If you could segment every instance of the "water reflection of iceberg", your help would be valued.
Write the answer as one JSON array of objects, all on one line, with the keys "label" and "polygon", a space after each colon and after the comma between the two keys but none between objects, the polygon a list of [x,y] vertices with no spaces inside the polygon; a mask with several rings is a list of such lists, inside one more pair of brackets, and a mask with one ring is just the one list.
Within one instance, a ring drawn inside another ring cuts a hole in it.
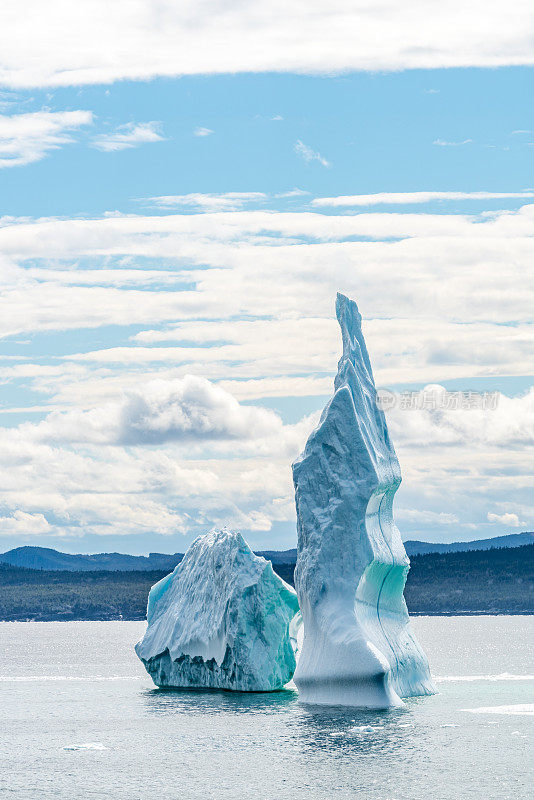
[{"label": "water reflection of iceberg", "polygon": [[192,689],[158,688],[142,691],[142,698],[147,712],[159,714],[185,713],[190,714],[218,714],[222,713],[241,714],[274,714],[287,711],[297,706],[297,692],[293,689],[287,689],[266,693],[257,693],[209,689]]}]

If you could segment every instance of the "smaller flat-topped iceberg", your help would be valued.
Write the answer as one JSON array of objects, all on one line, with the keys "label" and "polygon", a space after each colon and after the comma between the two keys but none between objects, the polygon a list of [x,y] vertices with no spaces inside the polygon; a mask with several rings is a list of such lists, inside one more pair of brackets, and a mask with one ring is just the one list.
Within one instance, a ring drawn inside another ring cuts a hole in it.
[{"label": "smaller flat-topped iceberg", "polygon": [[270,562],[254,554],[240,534],[224,529],[220,531],[214,530],[195,540],[176,569],[151,588],[148,601],[146,634],[134,649],[158,687],[193,688],[213,688],[242,691],[270,691],[280,689],[292,678],[295,667],[295,656],[289,626],[299,607],[295,591],[274,572]]}]

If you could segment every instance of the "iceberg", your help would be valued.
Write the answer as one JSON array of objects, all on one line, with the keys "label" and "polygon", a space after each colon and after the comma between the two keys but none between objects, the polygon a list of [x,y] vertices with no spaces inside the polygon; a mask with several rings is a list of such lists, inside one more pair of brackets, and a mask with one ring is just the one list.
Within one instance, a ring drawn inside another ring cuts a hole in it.
[{"label": "iceberg", "polygon": [[337,318],[342,332],[343,354],[339,362],[333,395],[299,458],[293,464],[298,530],[298,548],[295,582],[303,623],[303,636],[294,680],[302,702],[370,708],[387,708],[402,705],[402,698],[435,693],[426,657],[412,633],[403,591],[410,564],[392,514],[393,499],[401,480],[400,466],[390,439],[383,411],[379,408],[371,366],[361,328],[361,318],[356,303],[338,293],[336,305]]},{"label": "iceberg", "polygon": [[174,571],[152,587],[148,600],[146,633],[135,649],[155,684],[160,687],[223,689],[241,691],[270,691],[280,689],[292,678],[295,668],[294,641],[290,625],[298,609],[295,590],[274,573],[271,563],[254,554],[239,533],[224,529],[212,531],[196,539]]}]

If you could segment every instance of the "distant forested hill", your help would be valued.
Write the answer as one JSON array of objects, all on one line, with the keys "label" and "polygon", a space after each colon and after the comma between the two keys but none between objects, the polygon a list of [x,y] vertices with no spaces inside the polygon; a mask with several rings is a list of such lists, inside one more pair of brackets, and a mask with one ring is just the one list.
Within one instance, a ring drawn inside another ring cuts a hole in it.
[{"label": "distant forested hill", "polygon": [[[413,556],[405,592],[408,608],[413,613],[430,614],[481,613],[534,613],[534,544],[520,547]],[[0,564],[0,619],[5,620],[89,620],[144,619],[148,590],[168,571],[101,571],[37,570]],[[275,570],[288,582],[293,582],[294,563],[273,564]]]},{"label": "distant forested hill", "polygon": [[168,573],[161,571],[87,571],[79,572],[54,570],[48,571],[23,568],[0,564],[0,620],[96,620],[145,619],[148,593],[151,586]]},{"label": "distant forested hill", "polygon": [[[14,566],[47,570],[92,571],[111,570],[109,571],[156,570],[165,570],[170,571],[184,558],[182,553],[169,554],[151,553],[147,556],[135,556],[121,553],[73,554],[64,553],[51,548],[32,546],[22,546],[0,554],[0,561]],[[441,553],[488,549],[498,547],[515,547],[534,543],[534,532],[524,532],[487,539],[466,542],[436,543],[408,540],[404,545],[409,556],[427,553]],[[294,563],[296,559],[296,548],[283,551],[258,551],[258,555],[262,555],[274,564],[287,564]]]},{"label": "distant forested hill", "polygon": [[93,571],[110,570],[108,571],[172,570],[183,557],[182,553],[168,554],[151,553],[147,556],[135,556],[121,553],[75,554],[64,553],[51,548],[32,546],[22,546],[0,554],[0,562],[7,563],[13,566],[46,570]]},{"label": "distant forested hill", "polygon": [[466,612],[505,613],[534,613],[534,544],[513,548],[502,548],[487,550],[420,555],[411,558],[411,568],[405,590],[406,601],[410,611],[419,613],[436,614]]},{"label": "distant forested hill", "polygon": [[534,544],[534,532],[521,532],[523,533],[512,534],[486,539],[463,542],[435,543],[413,540],[409,540],[405,542],[405,547],[407,552],[410,557],[421,554],[432,553],[443,553],[458,552],[474,550],[486,550],[494,548],[517,547],[529,544]]}]

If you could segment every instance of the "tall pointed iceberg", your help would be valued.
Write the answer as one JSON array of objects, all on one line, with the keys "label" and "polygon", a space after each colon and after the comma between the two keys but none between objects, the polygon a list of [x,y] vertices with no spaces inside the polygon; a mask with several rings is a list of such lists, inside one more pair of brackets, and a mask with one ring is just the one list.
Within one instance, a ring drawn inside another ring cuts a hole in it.
[{"label": "tall pointed iceberg", "polygon": [[338,293],[336,310],[343,337],[343,354],[338,365],[334,395],[324,410],[317,428],[311,434],[303,452],[293,465],[298,525],[298,551],[295,582],[305,633],[294,679],[302,702],[375,708],[386,708],[402,704],[402,697],[434,693],[426,657],[411,632],[403,591],[410,564],[392,514],[393,498],[402,478],[383,412],[379,407],[370,361],[361,330],[361,318],[356,303]]}]

